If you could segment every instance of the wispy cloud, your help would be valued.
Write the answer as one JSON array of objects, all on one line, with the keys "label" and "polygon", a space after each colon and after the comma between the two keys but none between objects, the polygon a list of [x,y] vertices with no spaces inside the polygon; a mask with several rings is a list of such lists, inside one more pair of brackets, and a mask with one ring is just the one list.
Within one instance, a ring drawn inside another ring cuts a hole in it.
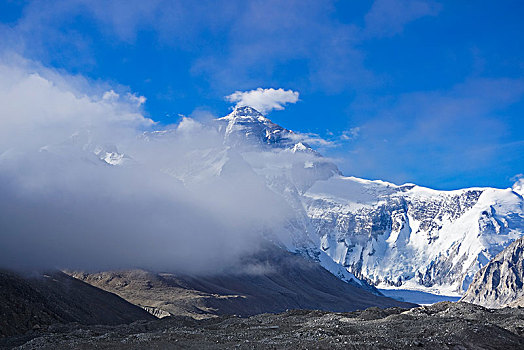
[{"label": "wispy cloud", "polygon": [[393,36],[403,31],[404,26],[410,22],[426,16],[436,16],[441,9],[441,5],[433,1],[415,0],[416,1],[406,0],[375,0],[370,10],[365,16],[365,25],[364,32],[366,36],[373,37],[388,37]]},{"label": "wispy cloud", "polygon": [[227,100],[233,103],[237,106],[249,106],[254,108],[265,115],[272,110],[283,110],[286,103],[296,103],[299,98],[299,93],[295,91],[289,90],[269,88],[265,89],[263,88],[259,88],[255,90],[245,91],[237,91],[230,95],[226,96]]},{"label": "wispy cloud", "polygon": [[514,191],[524,196],[524,174],[516,174],[511,180],[515,181],[512,187],[513,191]]},{"label": "wispy cloud", "polygon": [[[507,144],[508,134],[512,132],[503,111],[524,97],[524,80],[503,78],[471,78],[446,90],[415,92],[369,100],[361,100],[353,105],[352,111],[360,125],[359,134],[359,141],[352,146],[352,152],[346,153],[346,171],[365,177],[368,171],[379,172],[377,176],[395,182],[416,181],[419,175],[436,182],[452,182],[462,176],[472,177],[474,173],[487,174],[504,171],[503,167],[494,168],[490,166],[495,158],[500,164],[514,162],[521,158],[522,143],[513,142],[504,148],[499,146]],[[421,161],[421,153],[426,156]],[[489,183],[479,183],[479,185],[489,185]],[[404,169],[404,174],[397,170]],[[432,170],[438,167],[438,172]]]},{"label": "wispy cloud", "polygon": [[294,133],[288,136],[296,142],[302,142],[315,147],[335,147],[337,142],[321,137],[320,135],[313,133],[308,133],[292,132]]},{"label": "wispy cloud", "polygon": [[340,139],[345,141],[354,140],[359,137],[361,130],[361,128],[359,127],[355,127],[348,130],[343,131],[340,137]]},{"label": "wispy cloud", "polygon": [[[409,22],[422,17],[437,14],[439,7],[432,2],[379,0],[374,3],[366,17],[365,28],[338,20],[334,15],[336,4],[333,0],[311,1],[230,1],[224,2],[202,1],[167,1],[163,0],[114,2],[74,0],[66,2],[29,2],[24,9],[24,15],[16,24],[0,27],[0,32],[4,37],[3,43],[21,54],[32,57],[37,56],[47,62],[55,59],[56,52],[60,52],[60,60],[73,67],[97,64],[93,44],[93,38],[68,26],[73,18],[86,18],[93,21],[100,34],[121,42],[134,43],[140,31],[151,31],[161,44],[180,49],[193,55],[190,65],[193,74],[208,79],[211,84],[222,91],[234,88],[247,89],[269,82],[275,72],[297,64],[303,66],[303,78],[308,81],[309,88],[336,91],[373,86],[380,80],[365,65],[365,54],[359,45],[371,36],[395,35]],[[293,84],[295,79],[283,82]]]}]

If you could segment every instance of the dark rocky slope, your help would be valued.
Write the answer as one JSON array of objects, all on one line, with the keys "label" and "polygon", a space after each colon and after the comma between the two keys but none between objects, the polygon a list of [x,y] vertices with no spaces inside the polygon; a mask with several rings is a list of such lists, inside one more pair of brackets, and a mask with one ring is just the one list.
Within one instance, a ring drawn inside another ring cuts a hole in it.
[{"label": "dark rocky slope", "polygon": [[467,291],[461,300],[489,307],[517,306],[524,304],[524,290],[523,286],[524,276],[524,237],[517,240],[511,244],[488,263],[485,267],[478,271]]},{"label": "dark rocky slope", "polygon": [[30,330],[42,328],[52,324],[74,322],[91,325],[97,324],[114,325],[132,322],[138,320],[151,320],[156,318],[142,309],[113,294],[99,289],[69,276],[61,272],[55,272],[42,274],[38,273],[23,277],[12,272],[0,271],[0,338],[24,333]]},{"label": "dark rocky slope", "polygon": [[[444,302],[427,307],[422,307],[409,310],[397,308],[383,310],[375,308],[349,313],[336,313],[316,311],[290,311],[280,314],[263,314],[246,318],[227,316],[201,320],[185,317],[169,317],[149,322],[136,322],[130,325],[114,327],[67,325],[35,333],[35,337],[18,348],[23,349],[141,349],[287,349],[443,349],[502,349],[507,350],[524,348],[524,310],[513,308],[490,310],[473,304]],[[22,344],[19,339],[11,338],[6,345],[11,346]]]},{"label": "dark rocky slope", "polygon": [[375,306],[383,308],[390,307],[411,307],[415,305],[376,295],[361,287],[341,281],[316,263],[294,254],[278,249],[267,249],[257,255],[244,260],[240,267],[209,276],[197,276],[139,271],[104,272],[92,274],[76,272],[71,275],[95,286],[114,293],[134,304],[146,307],[160,316],[173,315],[183,315],[201,318],[215,315],[232,314],[247,316],[269,312],[280,312],[290,309],[315,309],[331,311],[351,311]]}]

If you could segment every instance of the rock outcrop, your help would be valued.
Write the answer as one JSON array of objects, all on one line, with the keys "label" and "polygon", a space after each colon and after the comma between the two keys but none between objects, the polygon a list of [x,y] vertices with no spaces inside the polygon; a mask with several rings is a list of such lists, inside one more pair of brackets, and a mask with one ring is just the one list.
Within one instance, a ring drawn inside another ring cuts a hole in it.
[{"label": "rock outcrop", "polygon": [[524,298],[524,289],[523,285],[524,277],[524,238],[520,238],[511,244],[499,254],[477,273],[469,288],[461,300],[464,301],[489,307],[518,306],[523,306]]}]

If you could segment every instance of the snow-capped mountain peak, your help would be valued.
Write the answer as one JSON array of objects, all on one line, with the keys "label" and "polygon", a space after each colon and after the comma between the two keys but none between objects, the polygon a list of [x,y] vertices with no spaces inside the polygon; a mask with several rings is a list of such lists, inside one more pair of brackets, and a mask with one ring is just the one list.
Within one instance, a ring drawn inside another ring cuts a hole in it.
[{"label": "snow-capped mountain peak", "polygon": [[[379,287],[416,289],[445,294],[462,294],[471,282],[474,274],[514,240],[524,235],[524,205],[522,180],[511,189],[472,188],[449,191],[440,191],[411,184],[397,185],[383,181],[343,176],[334,163],[313,150],[301,136],[273,122],[250,106],[236,107],[228,116],[215,120],[213,125],[200,128],[212,134],[213,143],[196,142],[197,147],[189,148],[185,156],[171,160],[168,151],[165,156],[159,152],[161,170],[187,186],[214,183],[212,179],[237,177],[242,173],[276,193],[288,204],[293,215],[278,236],[289,250],[310,256],[334,274],[347,281],[357,278]],[[57,153],[77,151],[79,155],[89,154],[94,161],[116,166],[135,158],[119,152],[116,146],[93,141],[88,133],[75,135],[63,144],[46,147],[42,151]],[[154,149],[184,136],[184,131],[176,129],[145,133],[141,139]]]},{"label": "snow-capped mountain peak", "polygon": [[265,120],[269,121],[269,119],[265,118],[261,113],[252,107],[248,106],[238,106],[234,108],[234,109],[231,113],[225,116],[226,117],[219,118],[219,120],[231,120],[237,118],[249,118],[256,119],[260,121],[265,121]]},{"label": "snow-capped mountain peak", "polygon": [[268,119],[255,109],[248,106],[239,106],[226,116],[216,120],[218,124],[220,132],[224,133],[224,142],[229,145],[237,147],[268,147],[282,149],[293,149],[297,146],[296,150],[301,149],[305,151],[314,151],[311,147],[300,140],[300,135],[295,134],[293,131],[286,129]]},{"label": "snow-capped mountain peak", "polygon": [[385,288],[403,288],[424,290],[442,294],[461,294],[466,290],[474,274],[502,249],[524,233],[524,204],[517,185],[512,191],[488,188],[473,188],[450,191],[439,191],[410,184],[398,185],[378,180],[373,181],[342,176],[334,164],[327,160],[298,138],[296,134],[274,123],[251,107],[238,107],[226,117],[219,119],[225,143],[233,147],[249,143],[265,149],[282,150],[294,154],[278,167],[275,158],[267,158],[264,166],[252,148],[243,154],[258,173],[266,178],[268,186],[276,192],[285,193],[284,198],[291,202],[303,224],[295,229],[295,245],[300,251],[300,231],[317,246],[308,250],[316,252],[325,267],[328,259],[345,270],[370,283]]},{"label": "snow-capped mountain peak", "polygon": [[461,294],[466,290],[474,274],[507,245],[524,234],[524,214],[522,197],[509,189],[472,188],[449,191],[440,191],[418,186],[397,186],[376,181],[365,181],[356,178],[333,177],[325,181],[318,181],[302,196],[309,215],[321,239],[321,249],[355,275],[383,288],[403,288],[424,290],[445,294]]}]

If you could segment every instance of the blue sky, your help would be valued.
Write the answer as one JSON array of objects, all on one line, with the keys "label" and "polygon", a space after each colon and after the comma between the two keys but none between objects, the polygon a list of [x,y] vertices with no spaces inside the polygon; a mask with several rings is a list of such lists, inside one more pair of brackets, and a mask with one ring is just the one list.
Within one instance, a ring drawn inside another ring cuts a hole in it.
[{"label": "blue sky", "polygon": [[524,170],[524,24],[522,20],[524,5],[521,1],[404,1],[388,0],[366,1],[111,1],[4,1],[0,3],[0,50],[4,53],[14,53],[66,74],[80,75],[119,91],[129,91],[147,97],[143,111],[153,119],[166,124],[179,121],[180,116],[225,115],[232,106],[224,97],[234,92],[265,88],[283,88],[299,92],[299,101],[269,115],[272,120],[292,130],[316,133],[333,144],[320,150],[334,159],[345,174],[400,183],[411,182],[441,189],[477,186],[509,187]]}]

